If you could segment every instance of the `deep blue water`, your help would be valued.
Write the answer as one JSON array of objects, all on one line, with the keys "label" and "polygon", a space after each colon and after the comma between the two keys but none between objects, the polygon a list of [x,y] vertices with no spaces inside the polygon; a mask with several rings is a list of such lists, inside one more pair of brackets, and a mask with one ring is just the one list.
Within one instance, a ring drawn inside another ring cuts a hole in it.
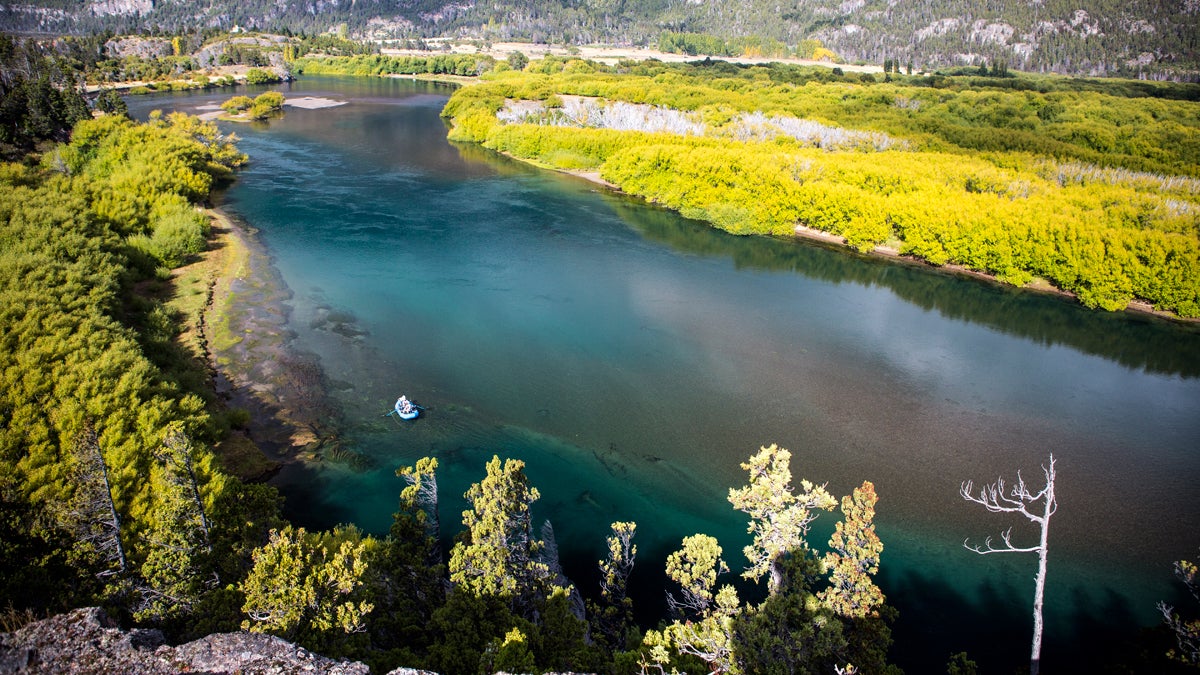
[{"label": "deep blue water", "polygon": [[[340,432],[372,467],[358,471],[339,464],[288,467],[277,479],[292,519],[314,528],[352,521],[372,532],[386,532],[401,484],[393,470],[429,453],[440,457],[443,536],[457,532],[462,493],[493,454],[523,458],[542,496],[534,515],[552,520],[569,574],[590,594],[609,522],[635,519],[640,554],[632,583],[644,618],[661,612],[664,557],[688,534],[705,531],[720,538],[732,569],[744,565],[745,519],[724,501],[728,489],[746,482],[739,464],[762,445],[776,443],[793,451],[793,473],[843,495],[866,479],[877,486],[884,589],[899,610],[896,656],[910,672],[942,671],[949,654],[965,650],[1000,673],[1027,661],[1034,556],[978,556],[961,547],[1012,525],[1016,541],[1035,543],[1033,526],[986,513],[958,497],[959,483],[1022,475],[1036,485],[1049,452],[1058,459],[1060,512],[1052,519],[1044,669],[1061,672],[1157,620],[1155,601],[1177,598],[1170,565],[1200,547],[1200,332],[1144,317],[1096,313],[1063,300],[792,241],[733,237],[578,179],[528,167],[473,146],[450,145],[438,113],[450,90],[440,85],[400,80],[308,78],[290,85],[291,93],[332,97],[348,104],[325,110],[293,110],[264,126],[229,126],[252,161],[225,196],[227,208],[255,227],[289,289],[295,347],[318,355],[341,413]],[[130,100],[136,115],[160,106],[188,110],[232,95],[222,92]],[[401,392],[430,408],[417,422],[401,425],[381,415]],[[811,541],[822,550],[837,515],[819,519]]]}]

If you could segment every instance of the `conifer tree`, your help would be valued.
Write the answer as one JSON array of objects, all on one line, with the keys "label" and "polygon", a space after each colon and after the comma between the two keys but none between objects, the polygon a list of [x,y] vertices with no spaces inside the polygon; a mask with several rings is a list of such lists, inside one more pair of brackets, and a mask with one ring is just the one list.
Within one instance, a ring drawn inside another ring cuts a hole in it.
[{"label": "conifer tree", "polygon": [[440,524],[438,512],[438,488],[436,474],[438,463],[436,458],[425,457],[418,460],[414,466],[401,468],[396,471],[397,475],[404,478],[409,485],[400,494],[400,511],[395,517],[410,517],[423,526],[426,536],[432,543],[429,547],[429,563],[441,563],[441,550],[437,543],[440,538]]},{"label": "conifer tree", "polygon": [[612,534],[607,538],[608,552],[606,559],[598,562],[601,574],[600,585],[600,603],[590,603],[589,612],[594,629],[593,637],[614,651],[627,649],[626,635],[633,622],[632,610],[633,602],[627,593],[628,578],[633,569],[638,547],[631,542],[636,532],[636,522],[615,522],[611,524]]},{"label": "conifer tree", "polygon": [[754,535],[753,542],[743,550],[751,563],[742,576],[756,580],[769,574],[769,594],[777,593],[784,583],[783,558],[796,551],[807,548],[806,538],[810,525],[817,516],[814,509],[831,510],[836,506],[836,501],[822,485],[815,485],[807,480],[801,480],[801,492],[796,493],[791,483],[792,475],[789,466],[791,453],[773,444],[763,448],[741,467],[750,473],[749,484],[742,488],[730,489],[728,499],[735,508],[750,515],[749,532]]},{"label": "conifer tree", "polygon": [[429,644],[428,631],[434,612],[445,603],[444,566],[440,548],[437,509],[436,459],[426,457],[417,461],[415,465],[398,469],[396,473],[408,482],[408,486],[401,492],[398,511],[394,514],[389,534],[372,562],[375,610],[370,626],[373,644],[384,649],[394,650]]},{"label": "conifer tree", "polygon": [[836,529],[829,542],[831,550],[824,557],[825,566],[829,570],[830,586],[819,594],[824,604],[843,617],[859,618],[871,615],[884,601],[883,593],[874,583],[870,575],[877,574],[883,545],[875,532],[873,521],[877,497],[872,482],[866,481],[849,496],[843,497],[841,507],[845,520],[836,524]]},{"label": "conifer tree", "polygon": [[136,589],[141,598],[135,609],[137,617],[158,619],[189,612],[202,593],[219,585],[220,581],[209,559],[212,552],[210,528],[197,474],[197,450],[179,424],[174,424],[167,433],[158,456],[161,466],[155,492],[156,508],[146,537],[147,547],[146,557],[140,569],[142,579]]},{"label": "conifer tree", "polygon": [[512,459],[502,462],[497,455],[488,462],[486,478],[468,488],[465,497],[473,507],[463,512],[463,522],[467,529],[465,539],[453,547],[449,564],[451,582],[461,589],[474,595],[504,598],[521,614],[531,615],[537,603],[548,595],[550,574],[546,564],[537,560],[544,543],[532,535],[530,507],[540,496],[538,490],[529,486],[523,470],[524,462]]},{"label": "conifer tree", "polygon": [[681,598],[668,593],[668,604],[674,614],[684,617],[702,614],[711,607],[714,597],[714,589],[718,575],[729,571],[728,565],[721,559],[722,548],[714,537],[702,534],[697,534],[683,538],[682,548],[670,554],[666,562],[667,576],[681,586]]},{"label": "conifer tree", "polygon": [[269,542],[254,552],[252,570],[239,586],[245,596],[243,610],[249,617],[242,625],[243,630],[274,634],[293,639],[299,634],[317,634],[333,632],[355,633],[365,630],[365,618],[374,605],[366,600],[356,600],[355,592],[361,585],[367,566],[365,555],[368,543],[353,528],[337,529],[323,539],[302,529],[288,526],[280,530],[272,530]]},{"label": "conifer tree", "polygon": [[74,532],[84,551],[94,556],[98,567],[97,576],[103,578],[122,575],[127,571],[128,565],[125,548],[122,542],[122,523],[114,502],[108,468],[95,430],[89,422],[77,436],[73,445],[74,473],[72,482],[76,488],[62,516],[68,529]]},{"label": "conifer tree", "polygon": [[662,632],[652,631],[647,632],[647,643],[672,647],[681,654],[691,655],[699,658],[709,665],[713,673],[729,673],[735,668],[733,644],[734,620],[741,611],[740,601],[734,588],[726,584],[714,592],[717,576],[729,569],[721,559],[722,549],[714,537],[698,534],[683,539],[683,547],[669,556],[667,562],[667,576],[681,586],[683,598],[679,599],[668,593],[668,602],[673,611],[681,615],[684,620],[676,620]]}]

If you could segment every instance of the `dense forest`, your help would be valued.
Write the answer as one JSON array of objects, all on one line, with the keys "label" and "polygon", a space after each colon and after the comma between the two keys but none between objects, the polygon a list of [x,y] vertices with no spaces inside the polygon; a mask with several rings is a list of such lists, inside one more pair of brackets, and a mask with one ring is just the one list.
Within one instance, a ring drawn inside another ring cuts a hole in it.
[{"label": "dense forest", "polygon": [[1162,3],[1143,0],[1123,3],[1101,0],[1078,3],[1050,0],[1028,3],[995,3],[954,0],[925,3],[867,1],[795,0],[786,3],[738,0],[703,2],[580,0],[540,0],[536,2],[453,3],[442,0],[424,0],[394,4],[371,0],[350,3],[249,1],[151,3],[143,0],[116,0],[87,4],[72,0],[39,0],[5,6],[0,16],[0,28],[30,32],[87,34],[110,30],[121,33],[190,31],[197,25],[228,30],[236,26],[319,35],[332,31],[368,39],[416,39],[438,37],[565,44],[661,45],[664,33],[706,35],[700,54],[726,55],[731,46],[746,55],[812,54],[814,44],[823,45],[834,57],[850,62],[882,63],[890,59],[927,71],[956,66],[1000,62],[1022,71],[1195,80],[1200,74],[1197,50],[1200,14],[1194,2]]}]

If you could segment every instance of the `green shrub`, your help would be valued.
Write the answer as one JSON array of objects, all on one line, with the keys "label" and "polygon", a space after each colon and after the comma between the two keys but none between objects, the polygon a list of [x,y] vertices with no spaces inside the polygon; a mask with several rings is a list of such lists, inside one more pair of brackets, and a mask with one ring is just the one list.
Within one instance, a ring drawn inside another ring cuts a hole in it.
[{"label": "green shrub", "polygon": [[268,84],[282,82],[281,78],[273,73],[257,68],[250,68],[246,74],[246,82],[249,84]]}]

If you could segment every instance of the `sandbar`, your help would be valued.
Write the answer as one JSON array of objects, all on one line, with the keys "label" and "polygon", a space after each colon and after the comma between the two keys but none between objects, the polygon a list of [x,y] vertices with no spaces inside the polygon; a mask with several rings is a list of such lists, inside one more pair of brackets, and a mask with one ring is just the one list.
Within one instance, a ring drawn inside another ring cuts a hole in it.
[{"label": "sandbar", "polygon": [[347,101],[339,101],[332,99],[320,97],[304,96],[305,97],[286,98],[283,105],[288,106],[305,109],[319,109],[335,107],[345,105]]}]

